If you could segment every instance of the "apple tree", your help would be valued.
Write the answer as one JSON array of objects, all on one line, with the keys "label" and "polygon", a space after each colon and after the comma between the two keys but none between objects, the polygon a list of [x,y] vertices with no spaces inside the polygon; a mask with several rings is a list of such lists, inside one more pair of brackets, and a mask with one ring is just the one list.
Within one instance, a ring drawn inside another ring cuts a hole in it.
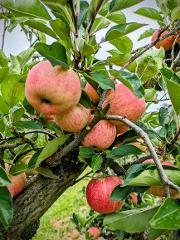
[{"label": "apple tree", "polygon": [[[112,231],[113,239],[123,239],[130,236],[134,239],[155,239],[162,235],[171,239],[179,239],[180,219],[180,201],[179,197],[180,183],[180,150],[179,139],[180,127],[179,123],[180,103],[180,15],[179,0],[157,0],[157,9],[145,7],[136,10],[136,14],[152,19],[159,25],[158,29],[149,28],[144,32],[138,33],[147,23],[128,22],[123,10],[143,1],[140,0],[90,0],[54,0],[0,0],[1,11],[0,16],[4,26],[2,33],[2,44],[0,54],[0,223],[0,239],[27,240],[34,236],[39,226],[39,219],[67,188],[88,175],[96,182],[87,194],[87,200],[93,210],[101,213],[102,224]],[[16,25],[20,27],[29,42],[29,48],[15,56],[7,56],[3,51],[6,31],[12,32]],[[137,49],[133,49],[133,42],[128,34],[135,31],[139,36],[139,41],[151,36],[151,41],[146,45]],[[148,193],[155,197],[152,204],[137,205],[132,209],[124,204],[130,197],[133,204],[143,203],[143,196]],[[102,61],[97,55],[106,42],[112,47]],[[107,181],[109,175],[113,179],[119,179],[115,184],[110,180],[110,187],[100,184]],[[100,40],[96,37],[96,33],[104,28],[104,34]],[[88,165],[92,170],[83,176],[81,175]],[[123,238],[117,238],[116,231],[123,232]],[[117,203],[117,208],[111,208],[113,200]],[[52,43],[47,43],[47,37],[51,37]],[[96,203],[92,197],[97,195]],[[104,199],[99,195],[104,192]]]}]

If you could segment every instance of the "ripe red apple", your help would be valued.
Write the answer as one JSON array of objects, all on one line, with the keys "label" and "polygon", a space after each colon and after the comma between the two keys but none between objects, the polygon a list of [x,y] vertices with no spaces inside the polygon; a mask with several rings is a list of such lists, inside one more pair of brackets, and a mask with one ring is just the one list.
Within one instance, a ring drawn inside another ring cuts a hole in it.
[{"label": "ripe red apple", "polygon": [[[165,51],[167,51],[171,49],[174,41],[175,39],[175,35],[170,35],[172,36],[169,36],[163,40],[159,42],[154,46],[159,49],[161,47],[163,47]],[[152,36],[151,42],[152,42],[156,41],[159,33],[158,30],[154,32]],[[168,31],[164,31],[161,35],[160,37],[162,37],[167,34],[168,34]]]},{"label": "ripe red apple", "polygon": [[121,184],[122,184],[123,180],[121,177],[115,176],[109,176],[100,178],[94,179],[92,179],[89,183],[86,190],[86,198],[89,205],[94,211],[104,214],[106,214],[114,212],[122,208],[123,204],[123,201],[115,201],[110,199],[111,194],[115,187]]},{"label": "ripe red apple", "polygon": [[[162,165],[166,166],[170,166],[175,167],[175,165],[171,162],[165,161],[167,162],[161,162]],[[155,164],[153,159],[148,159],[143,162],[145,164]]]},{"label": "ripe red apple", "polygon": [[[108,121],[106,120],[101,120],[90,130],[89,134],[88,132],[87,134],[82,142],[83,145],[87,147],[96,147],[101,150],[106,149],[113,143],[116,137],[116,127]],[[92,115],[91,118],[92,120]]]},{"label": "ripe red apple", "polygon": [[70,234],[71,239],[79,239],[80,234],[78,230],[77,229],[73,229]]},{"label": "ripe red apple", "polygon": [[98,238],[100,235],[100,231],[98,227],[90,227],[88,230],[89,235],[92,236],[94,240]]},{"label": "ripe red apple", "polygon": [[85,87],[85,90],[89,97],[92,101],[99,101],[99,95],[95,89],[88,83],[87,83]]},{"label": "ripe red apple", "polygon": [[49,61],[42,61],[34,66],[29,72],[26,80],[25,89],[25,94],[27,99],[32,106],[39,112],[50,115],[58,113],[66,110],[71,107],[75,106],[79,101],[81,94],[81,89],[80,80],[76,72],[71,69],[67,70],[62,68],[60,65],[53,67]]},{"label": "ripe red apple", "polygon": [[[145,103],[144,99],[139,98],[127,87],[125,85],[116,83],[115,86],[115,90],[109,90],[106,96],[106,98],[102,106],[104,109],[110,103],[110,107],[107,113],[107,114],[114,115],[118,115],[127,117],[130,121],[136,122],[141,116],[144,113],[145,109]],[[127,128],[123,129],[125,131],[128,129],[127,126],[124,124],[118,121],[110,121],[116,126],[117,132],[117,134],[122,133],[122,127],[122,126],[126,126],[126,127]]]},{"label": "ripe red apple", "polygon": [[79,104],[57,115],[56,116],[56,121],[59,127],[69,132],[78,132],[82,130],[87,124],[89,120],[91,113],[90,114],[90,109],[88,109]]},{"label": "ripe red apple", "polygon": [[21,173],[21,174],[15,176],[9,175],[9,179],[11,180],[12,184],[8,186],[7,187],[12,196],[14,197],[20,193],[24,188],[26,183],[26,175],[25,173]]},{"label": "ripe red apple", "polygon": [[132,204],[137,204],[138,200],[138,196],[136,192],[132,192],[130,195],[130,200]]}]

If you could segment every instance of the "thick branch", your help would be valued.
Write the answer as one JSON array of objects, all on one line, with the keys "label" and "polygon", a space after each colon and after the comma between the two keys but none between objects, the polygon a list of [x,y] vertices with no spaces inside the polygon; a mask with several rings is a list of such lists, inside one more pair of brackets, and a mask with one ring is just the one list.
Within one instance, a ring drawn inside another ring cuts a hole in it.
[{"label": "thick branch", "polygon": [[167,189],[168,186],[172,187],[177,190],[180,190],[180,187],[175,184],[168,179],[159,159],[155,150],[148,136],[142,129],[132,122],[125,117],[113,115],[107,115],[103,118],[109,120],[114,120],[119,121],[124,123],[130,127],[138,133],[144,140],[147,146],[157,167],[158,172],[164,186],[165,187],[166,195],[168,195],[169,189]]}]

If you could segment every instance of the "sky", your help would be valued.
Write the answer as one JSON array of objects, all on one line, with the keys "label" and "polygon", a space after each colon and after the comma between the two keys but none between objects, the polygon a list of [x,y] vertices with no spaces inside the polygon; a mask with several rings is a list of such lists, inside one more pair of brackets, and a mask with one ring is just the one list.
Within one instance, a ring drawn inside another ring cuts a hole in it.
[{"label": "sky", "polygon": [[[149,25],[147,26],[146,26],[130,34],[129,35],[134,44],[133,48],[135,49],[146,44],[150,42],[150,39],[148,38],[144,40],[138,42],[137,40],[141,33],[145,31],[145,29],[150,28],[148,27],[154,28],[158,28],[156,21],[151,20],[142,16],[138,15],[134,13],[138,8],[143,7],[148,7],[157,8],[155,0],[146,0],[136,5],[122,11],[126,14],[127,22],[132,22],[145,23]],[[4,51],[7,56],[11,54],[16,55],[29,47],[29,44],[23,32],[20,31],[20,27],[16,27],[14,31],[9,33],[10,32],[7,32],[5,38]],[[111,45],[107,43],[103,43],[99,52],[96,57],[99,59],[105,59],[107,55],[106,51],[110,49],[112,49]],[[96,33],[96,38],[99,40],[104,36],[107,30],[102,30]],[[0,20],[0,47],[2,40],[3,22],[4,21]],[[54,41],[54,40],[48,37],[47,38],[47,42],[50,43]]]}]

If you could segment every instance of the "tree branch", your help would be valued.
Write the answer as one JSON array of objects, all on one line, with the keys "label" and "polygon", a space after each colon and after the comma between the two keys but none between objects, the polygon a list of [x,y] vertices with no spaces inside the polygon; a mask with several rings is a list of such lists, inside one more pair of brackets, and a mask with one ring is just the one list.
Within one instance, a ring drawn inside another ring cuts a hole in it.
[{"label": "tree branch", "polygon": [[124,123],[130,127],[140,135],[144,140],[147,146],[157,167],[158,172],[164,186],[165,192],[166,192],[166,196],[169,197],[169,186],[172,187],[177,190],[180,190],[180,187],[175,184],[168,179],[159,159],[155,150],[148,136],[142,129],[132,122],[125,117],[113,115],[107,115],[102,119],[113,120],[119,121]]}]

